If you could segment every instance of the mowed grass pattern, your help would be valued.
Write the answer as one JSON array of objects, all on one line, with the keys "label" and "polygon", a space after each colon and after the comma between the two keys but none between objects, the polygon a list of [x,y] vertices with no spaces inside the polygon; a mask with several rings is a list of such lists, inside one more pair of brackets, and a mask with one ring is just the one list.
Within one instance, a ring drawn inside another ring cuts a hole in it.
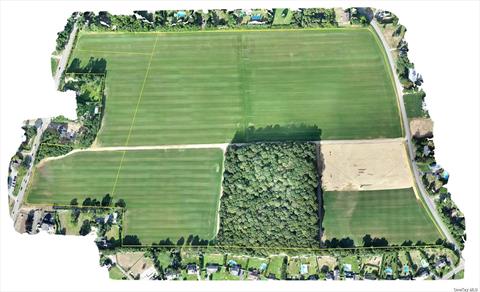
[{"label": "mowed grass pattern", "polygon": [[434,243],[441,236],[420,202],[416,199],[413,189],[408,189],[365,191],[339,192],[324,192],[324,203],[325,215],[323,221],[324,234],[323,240],[335,238],[340,239],[348,237],[354,240],[356,246],[363,246],[363,237],[367,234],[379,238],[385,237],[389,244],[400,244],[409,239],[415,244],[418,240],[428,243]]},{"label": "mowed grass pattern", "polygon": [[[142,244],[152,244],[168,238],[175,243],[181,237],[186,238],[190,235],[196,235],[204,239],[211,239],[215,236],[217,225],[217,213],[220,191],[220,183],[223,166],[223,155],[220,149],[192,149],[188,150],[158,150],[126,151],[124,159],[115,190],[114,199],[123,198],[127,204],[127,212],[124,224],[124,235],[137,235]],[[76,153],[61,159],[50,161],[35,170],[32,186],[28,193],[27,202],[32,204],[46,203],[69,204],[72,198],[77,198],[80,204],[87,197],[100,199],[107,193],[111,194],[123,152],[118,150],[110,152],[84,152]]]},{"label": "mowed grass pattern", "polygon": [[[123,146],[133,120],[133,124],[129,145],[193,144],[230,142],[236,133],[241,135],[246,127],[253,126],[259,128],[272,125],[315,125],[322,130],[322,139],[357,139],[391,137],[398,137],[402,135],[395,94],[382,50],[371,31],[367,29],[327,29],[321,30],[159,33],[156,47],[150,63],[150,58],[157,34],[125,33],[82,33],[72,56],[86,63],[90,57],[107,59],[107,101],[105,117],[97,140],[101,146]],[[133,117],[138,100],[140,101],[135,121]]]}]

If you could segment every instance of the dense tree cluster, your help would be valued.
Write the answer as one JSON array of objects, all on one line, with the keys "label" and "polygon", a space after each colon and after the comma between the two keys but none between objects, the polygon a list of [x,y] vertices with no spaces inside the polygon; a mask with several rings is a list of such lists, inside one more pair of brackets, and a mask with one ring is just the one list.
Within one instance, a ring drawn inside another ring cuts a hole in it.
[{"label": "dense tree cluster", "polygon": [[27,125],[21,128],[25,131],[25,135],[26,139],[24,141],[20,146],[19,151],[30,151],[32,147],[32,142],[31,144],[32,139],[36,136],[37,130],[35,126],[34,126]]},{"label": "dense tree cluster", "polygon": [[89,147],[95,139],[101,125],[102,111],[104,100],[104,83],[105,77],[100,75],[75,75],[75,78],[70,79],[66,79],[65,88],[63,89],[76,91],[77,111],[77,116],[79,121],[82,125],[76,138],[76,144],[82,148]]},{"label": "dense tree cluster", "polygon": [[59,51],[63,50],[68,42],[69,38],[74,26],[75,20],[77,13],[73,13],[67,20],[67,24],[65,25],[64,30],[57,33],[57,38],[56,42],[57,42],[56,46],[56,50]]},{"label": "dense tree cluster", "polygon": [[223,188],[223,195],[221,199],[220,218],[221,225],[218,235],[218,244],[223,245],[286,247],[311,247],[319,245],[319,231],[318,202],[317,193],[319,185],[316,162],[316,154],[315,145],[310,143],[263,143],[241,146],[230,146],[226,154]]},{"label": "dense tree cluster", "polygon": [[54,157],[64,155],[73,150],[74,146],[73,142],[67,141],[62,140],[56,128],[53,125],[47,129],[43,134],[41,140],[36,157],[36,163],[47,157]]},{"label": "dense tree cluster", "polygon": [[328,9],[324,8],[308,8],[306,9],[302,9],[295,11],[293,16],[294,24],[299,27],[316,27],[333,26],[337,26],[335,12],[333,8]]}]

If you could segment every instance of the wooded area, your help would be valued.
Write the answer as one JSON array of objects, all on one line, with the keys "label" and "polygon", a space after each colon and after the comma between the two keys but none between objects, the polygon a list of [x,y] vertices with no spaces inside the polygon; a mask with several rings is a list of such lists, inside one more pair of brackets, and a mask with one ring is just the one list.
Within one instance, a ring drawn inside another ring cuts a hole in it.
[{"label": "wooded area", "polygon": [[280,143],[274,144],[262,143],[243,146],[230,146],[226,153],[223,189],[220,212],[221,224],[218,236],[218,244],[223,245],[286,247],[313,247],[319,245],[319,227],[317,189],[319,185],[319,179],[317,174],[315,145],[310,143]]}]

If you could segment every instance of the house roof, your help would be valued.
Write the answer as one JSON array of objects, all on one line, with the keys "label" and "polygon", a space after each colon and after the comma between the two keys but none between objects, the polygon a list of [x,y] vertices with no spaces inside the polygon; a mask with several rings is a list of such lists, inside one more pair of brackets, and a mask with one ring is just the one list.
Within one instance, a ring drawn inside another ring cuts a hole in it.
[{"label": "house roof", "polygon": [[236,271],[240,270],[241,266],[237,264],[236,264],[232,266],[231,266],[230,270]]}]

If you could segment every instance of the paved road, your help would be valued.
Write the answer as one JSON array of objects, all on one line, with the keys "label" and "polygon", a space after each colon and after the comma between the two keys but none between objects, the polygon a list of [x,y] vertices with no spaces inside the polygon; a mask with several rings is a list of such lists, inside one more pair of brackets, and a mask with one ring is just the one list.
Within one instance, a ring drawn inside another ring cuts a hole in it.
[{"label": "paved road", "polygon": [[54,78],[56,88],[58,88],[60,83],[60,79],[68,61],[70,53],[72,49],[75,37],[78,30],[76,22],[69,37],[69,40],[60,56],[60,60]]},{"label": "paved road", "polygon": [[32,158],[32,161],[28,170],[21,183],[20,189],[15,199],[15,203],[11,213],[11,217],[16,221],[16,218],[19,212],[18,212],[23,202],[25,191],[28,185],[29,181],[34,165],[35,159],[42,135],[50,123],[51,118],[42,119],[42,127],[39,129],[37,129],[37,133],[34,139],[32,147],[30,154]]},{"label": "paved road", "polygon": [[411,165],[415,177],[416,183],[420,192],[432,214],[437,224],[440,228],[448,241],[454,244],[456,249],[461,250],[438,214],[434,202],[429,196],[423,184],[419,170],[414,161],[415,151],[410,130],[409,123],[405,108],[402,92],[403,92],[403,88],[395,71],[395,65],[392,54],[386,41],[376,21],[372,20],[371,24],[381,41],[387,55],[390,66],[393,72],[394,79],[397,92],[397,96],[401,112],[406,138]]},{"label": "paved road", "polygon": [[459,264],[458,264],[456,268],[455,268],[451,271],[446,274],[442,277],[442,280],[445,280],[449,279],[455,274],[459,272],[464,269],[464,261],[462,257],[461,260]]}]

